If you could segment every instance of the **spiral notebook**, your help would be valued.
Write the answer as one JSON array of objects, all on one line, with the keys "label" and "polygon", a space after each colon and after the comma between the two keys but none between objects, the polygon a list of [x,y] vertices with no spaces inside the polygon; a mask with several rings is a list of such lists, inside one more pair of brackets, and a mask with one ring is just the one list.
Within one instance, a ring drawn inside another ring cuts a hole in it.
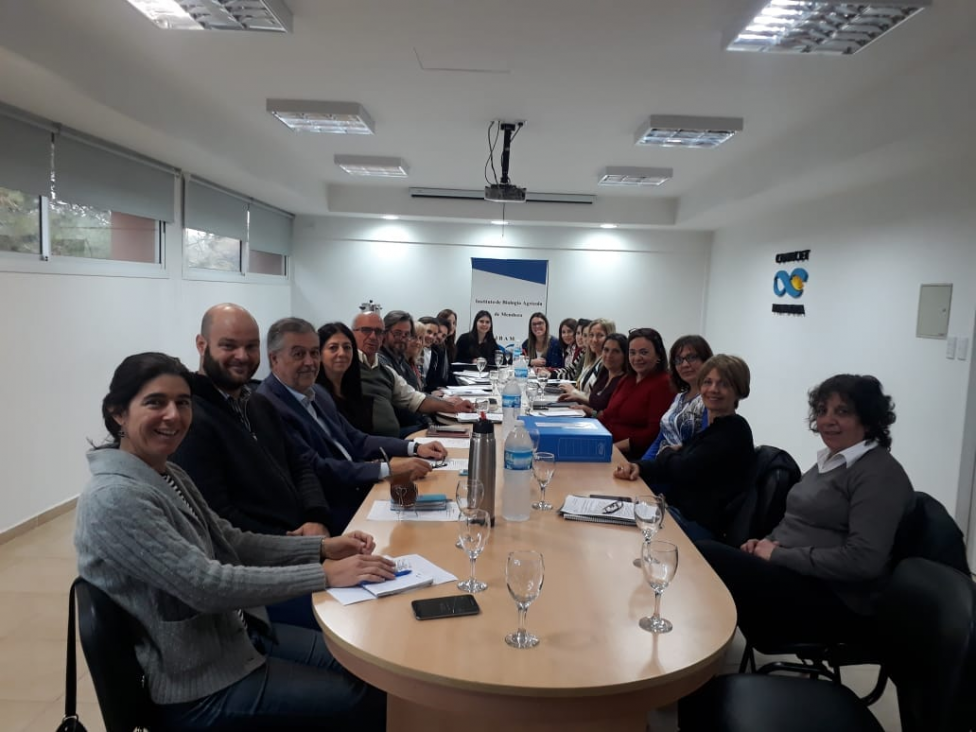
[{"label": "spiral notebook", "polygon": [[607,499],[571,495],[566,496],[563,506],[559,510],[559,514],[566,520],[635,526],[633,502],[624,502]]}]

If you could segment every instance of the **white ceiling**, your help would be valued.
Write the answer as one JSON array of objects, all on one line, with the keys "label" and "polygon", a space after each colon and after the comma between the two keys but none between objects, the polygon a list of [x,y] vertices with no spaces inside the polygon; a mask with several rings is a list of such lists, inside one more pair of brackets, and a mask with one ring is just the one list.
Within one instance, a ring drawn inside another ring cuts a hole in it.
[{"label": "white ceiling", "polygon": [[[487,125],[494,118],[527,120],[512,149],[512,181],[532,191],[597,194],[597,206],[508,205],[507,218],[517,221],[584,225],[608,221],[639,227],[714,228],[783,200],[803,200],[882,177],[893,169],[960,149],[955,129],[970,154],[974,116],[976,1],[942,0],[855,56],[842,58],[723,52],[720,38],[757,4],[755,0],[410,0],[285,0],[294,14],[294,34],[160,31],[122,0],[1,0],[0,10],[0,100],[109,139],[297,213],[367,215],[386,213],[460,220],[498,218],[498,204],[410,200],[407,186],[477,188],[483,185]],[[361,102],[376,121],[376,136],[295,135],[264,111],[266,98],[298,98]],[[657,150],[633,145],[634,131],[651,114],[743,116],[746,130],[716,150]],[[347,176],[331,162],[334,154],[402,156],[412,169],[407,181],[365,181]],[[607,165],[673,167],[676,177],[660,188],[636,192],[596,187],[597,173]],[[487,71],[424,71],[424,66],[491,69]]]}]

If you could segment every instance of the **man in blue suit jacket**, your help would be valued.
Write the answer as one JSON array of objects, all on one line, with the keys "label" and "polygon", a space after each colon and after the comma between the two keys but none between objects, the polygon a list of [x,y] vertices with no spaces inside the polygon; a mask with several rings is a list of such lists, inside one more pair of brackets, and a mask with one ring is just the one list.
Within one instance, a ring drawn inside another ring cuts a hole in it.
[{"label": "man in blue suit jacket", "polygon": [[339,412],[327,391],[315,383],[321,357],[317,333],[309,322],[296,318],[284,318],[274,323],[268,331],[267,345],[272,372],[256,390],[269,399],[282,417],[288,436],[319,478],[330,504],[332,514],[329,529],[335,536],[341,532],[358,509],[373,484],[393,474],[409,473],[411,480],[421,479],[432,468],[426,459],[446,458],[447,451],[440,442],[421,444],[396,438],[369,435],[354,428]]}]

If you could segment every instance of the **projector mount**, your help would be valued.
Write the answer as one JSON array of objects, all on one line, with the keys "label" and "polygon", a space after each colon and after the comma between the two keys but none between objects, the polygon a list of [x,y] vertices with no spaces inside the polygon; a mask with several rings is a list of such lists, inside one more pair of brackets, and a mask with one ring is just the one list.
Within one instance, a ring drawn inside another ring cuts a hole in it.
[{"label": "projector mount", "polygon": [[[524,121],[494,121],[489,126],[489,156],[485,166],[486,172],[486,182],[490,183],[485,188],[484,198],[488,201],[504,203],[513,202],[518,203],[526,201],[526,190],[513,185],[509,176],[511,148],[511,143],[524,125]],[[495,179],[494,184],[489,180],[487,174],[487,169],[490,163],[494,175],[494,148],[500,130],[503,137],[501,159],[501,180]],[[497,129],[495,133],[495,142],[491,141],[491,128],[496,125]]]}]

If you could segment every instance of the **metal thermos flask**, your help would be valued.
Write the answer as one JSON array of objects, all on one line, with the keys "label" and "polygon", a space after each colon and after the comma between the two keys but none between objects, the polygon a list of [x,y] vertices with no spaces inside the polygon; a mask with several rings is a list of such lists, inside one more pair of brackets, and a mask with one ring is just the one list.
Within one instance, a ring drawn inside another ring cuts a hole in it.
[{"label": "metal thermos flask", "polygon": [[484,497],[481,507],[490,514],[492,526],[495,522],[496,470],[496,447],[493,424],[486,418],[482,417],[473,427],[470,445],[469,458],[469,477],[480,481],[484,489]]}]

